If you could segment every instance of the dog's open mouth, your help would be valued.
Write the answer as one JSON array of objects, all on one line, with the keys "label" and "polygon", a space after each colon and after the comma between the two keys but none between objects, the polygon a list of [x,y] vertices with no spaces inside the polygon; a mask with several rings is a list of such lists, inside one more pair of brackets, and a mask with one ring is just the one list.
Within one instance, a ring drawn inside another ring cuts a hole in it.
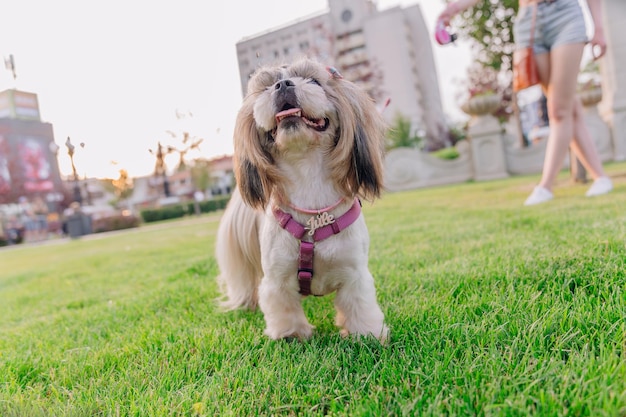
[{"label": "dog's open mouth", "polygon": [[305,124],[315,130],[320,132],[325,131],[328,127],[330,122],[328,118],[323,118],[317,119],[311,118],[303,114],[301,108],[293,108],[285,109],[276,114],[275,117],[278,126],[284,120],[290,118],[298,118],[302,120]]}]

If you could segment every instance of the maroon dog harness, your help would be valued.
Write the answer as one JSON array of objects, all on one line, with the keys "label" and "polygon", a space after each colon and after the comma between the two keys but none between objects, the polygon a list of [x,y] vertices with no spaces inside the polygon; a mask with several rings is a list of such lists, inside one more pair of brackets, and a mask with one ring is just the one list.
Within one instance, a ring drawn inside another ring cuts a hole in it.
[{"label": "maroon dog harness", "polygon": [[[313,276],[314,243],[325,239],[340,232],[348,227],[357,220],[361,212],[361,205],[359,200],[355,199],[354,203],[348,211],[338,218],[335,218],[327,212],[321,212],[311,218],[307,223],[310,226],[305,226],[295,221],[291,215],[278,208],[273,209],[274,215],[280,226],[291,234],[300,241],[300,250],[298,262],[298,280],[300,288],[300,294],[305,295],[311,295],[311,283]],[[312,237],[312,241],[301,240],[306,234]]]}]

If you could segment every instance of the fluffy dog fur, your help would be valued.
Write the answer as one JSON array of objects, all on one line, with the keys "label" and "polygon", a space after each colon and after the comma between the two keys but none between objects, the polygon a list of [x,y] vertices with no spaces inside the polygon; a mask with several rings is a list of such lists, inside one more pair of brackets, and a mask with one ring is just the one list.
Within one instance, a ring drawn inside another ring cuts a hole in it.
[{"label": "fluffy dog fur", "polygon": [[[302,60],[287,66],[262,68],[255,73],[249,83],[247,95],[238,114],[234,138],[234,159],[237,188],[223,216],[218,231],[216,252],[220,273],[218,280],[223,294],[222,305],[228,309],[261,307],[266,323],[265,334],[273,339],[293,337],[307,340],[312,334],[313,326],[309,324],[302,308],[297,276],[299,241],[279,225],[273,215],[273,208],[280,207],[302,225],[312,216],[292,208],[320,209],[331,206],[343,198],[342,202],[330,212],[337,218],[347,211],[357,197],[370,201],[381,196],[385,125],[372,100],[358,87],[312,60]],[[362,213],[356,222],[340,233],[315,243],[313,277],[310,289],[314,295],[325,295],[335,291],[336,324],[340,327],[342,335],[372,335],[384,341],[388,333],[383,314],[377,303],[373,278],[368,269],[369,236]],[[298,107],[301,113],[289,112],[289,117],[277,118],[277,114]]]}]

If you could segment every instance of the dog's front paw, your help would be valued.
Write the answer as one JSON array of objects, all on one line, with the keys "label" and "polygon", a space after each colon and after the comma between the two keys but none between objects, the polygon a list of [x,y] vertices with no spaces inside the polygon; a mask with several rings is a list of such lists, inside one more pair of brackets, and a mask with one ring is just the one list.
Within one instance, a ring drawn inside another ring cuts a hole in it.
[{"label": "dog's front paw", "polygon": [[281,339],[296,338],[302,340],[307,340],[312,336],[314,327],[306,321],[305,323],[301,323],[297,326],[291,326],[288,328],[275,328],[268,326],[265,330],[265,334],[272,339],[277,340]]},{"label": "dog's front paw", "polygon": [[335,323],[341,329],[339,334],[343,337],[354,336],[372,336],[378,339],[381,343],[385,343],[389,336],[389,330],[384,321],[384,315],[376,304],[366,312],[370,314],[357,314],[350,317],[346,316],[341,309],[338,308]]},{"label": "dog's front paw", "polygon": [[383,345],[387,342],[389,335],[389,330],[387,326],[383,324],[382,327],[379,327],[375,330],[365,331],[362,329],[355,331],[351,331],[343,327],[340,331],[340,335],[345,338],[352,335],[358,337],[368,336],[372,336],[379,340]]},{"label": "dog's front paw", "polygon": [[266,326],[265,334],[273,340],[288,338],[309,339],[312,335],[314,327],[308,322],[301,305],[301,296],[297,292],[277,291],[271,291],[271,286],[262,284],[260,291],[260,307],[263,312]]}]

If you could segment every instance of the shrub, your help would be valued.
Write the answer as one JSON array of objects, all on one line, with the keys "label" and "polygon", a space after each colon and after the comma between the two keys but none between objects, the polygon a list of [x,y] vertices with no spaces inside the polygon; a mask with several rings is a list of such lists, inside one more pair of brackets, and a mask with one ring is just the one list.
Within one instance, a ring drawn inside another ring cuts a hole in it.
[{"label": "shrub", "polygon": [[140,214],[144,222],[148,223],[152,222],[165,220],[179,218],[183,217],[188,212],[188,208],[187,204],[177,204],[174,205],[151,209],[142,210]]},{"label": "shrub", "polygon": [[[226,197],[215,198],[215,199],[203,201],[199,203],[201,213],[206,213],[219,210],[225,208],[227,204],[230,199],[230,196],[224,196]],[[191,208],[190,212],[193,212],[193,208],[194,204],[191,202]]]},{"label": "shrub", "polygon": [[99,218],[92,220],[92,227],[93,233],[97,233],[117,230],[121,230],[136,227],[138,227],[140,223],[140,217],[133,215],[127,215],[119,214]]},{"label": "shrub", "polygon": [[432,155],[445,160],[452,160],[458,158],[460,154],[456,147],[449,147],[433,152]]},{"label": "shrub", "polygon": [[[143,221],[147,223],[184,217],[186,215],[195,213],[195,202],[187,202],[158,208],[142,210],[140,214]],[[231,196],[227,196],[205,201],[199,202],[200,213],[206,213],[225,208]]]},{"label": "shrub", "polygon": [[414,130],[410,119],[401,114],[397,114],[394,119],[391,129],[387,132],[386,139],[386,149],[388,150],[401,147],[420,148],[424,142],[424,138],[418,132]]}]

